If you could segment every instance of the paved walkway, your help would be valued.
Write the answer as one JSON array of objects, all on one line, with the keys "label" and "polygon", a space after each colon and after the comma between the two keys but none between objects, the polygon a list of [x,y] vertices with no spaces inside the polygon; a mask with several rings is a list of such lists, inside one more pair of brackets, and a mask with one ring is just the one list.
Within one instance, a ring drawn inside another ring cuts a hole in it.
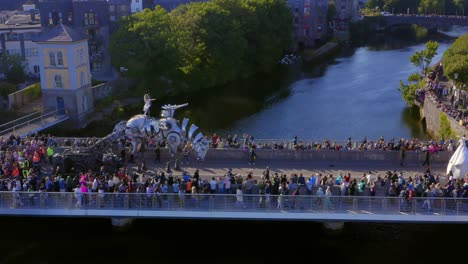
[{"label": "paved walkway", "polygon": [[[259,161],[254,165],[250,165],[246,162],[236,160],[232,161],[207,161],[200,163],[190,163],[186,166],[182,165],[182,171],[175,170],[171,166],[174,175],[181,175],[183,170],[188,172],[192,175],[197,168],[201,176],[205,177],[222,176],[232,167],[233,172],[246,176],[251,169],[254,175],[260,177],[267,165],[270,169],[271,174],[276,173],[289,175],[293,173],[303,173],[304,177],[309,177],[316,172],[333,174],[334,177],[339,173],[351,173],[351,177],[360,177],[365,173],[371,171],[373,175],[378,176],[379,174],[383,177],[387,171],[392,170],[402,171],[406,177],[425,173],[426,167],[420,166],[422,162],[417,164],[409,164],[403,167],[399,166],[399,164],[394,162],[380,161],[368,162],[370,161],[355,161],[351,162],[341,161],[326,162],[322,161],[317,162],[309,161]],[[431,170],[435,175],[446,176],[446,165],[438,164],[431,166]],[[160,163],[149,162],[147,166],[148,170],[165,170],[167,160]],[[127,163],[128,166],[136,170],[135,163]]]}]

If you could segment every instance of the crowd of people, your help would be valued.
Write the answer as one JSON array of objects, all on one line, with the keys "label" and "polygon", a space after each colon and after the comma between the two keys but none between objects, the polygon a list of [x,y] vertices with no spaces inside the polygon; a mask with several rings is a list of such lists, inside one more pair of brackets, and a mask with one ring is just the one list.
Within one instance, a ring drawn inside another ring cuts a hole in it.
[{"label": "crowd of people", "polygon": [[[82,207],[84,193],[98,193],[104,197],[106,193],[145,193],[147,197],[173,193],[185,198],[187,194],[208,194],[219,193],[237,195],[238,199],[245,194],[259,194],[262,198],[262,203],[269,202],[270,196],[297,195],[339,195],[343,196],[366,195],[386,195],[391,196],[406,195],[410,198],[427,195],[467,197],[468,185],[466,179],[455,179],[448,174],[448,181],[443,182],[429,171],[421,175],[403,175],[395,171],[386,175],[374,177],[371,172],[358,177],[352,177],[349,173],[335,175],[318,173],[306,176],[301,174],[283,175],[272,172],[267,167],[262,175],[255,175],[251,172],[244,176],[233,173],[230,169],[224,176],[207,178],[200,176],[198,169],[192,173],[173,170],[170,163],[166,163],[166,168],[158,171],[133,171],[127,166],[131,159],[124,159],[120,168],[112,172],[102,167],[96,171],[91,170],[68,174],[53,166],[54,147],[63,144],[70,147],[84,147],[92,145],[97,139],[91,138],[72,141],[68,139],[60,144],[61,140],[51,135],[37,134],[23,139],[12,135],[7,138],[0,138],[0,191],[49,193],[50,192],[75,192],[76,207]],[[387,141],[382,137],[374,142],[365,138],[358,144],[350,139],[342,145],[335,145],[326,139],[323,144],[315,143],[304,144],[296,135],[290,142],[278,143],[257,143],[253,136],[244,135],[242,141],[229,136],[225,139],[215,134],[212,143],[212,148],[243,148],[251,154],[251,163],[255,162],[255,149],[280,149],[291,148],[299,151],[308,149],[331,150],[354,149],[365,150],[417,150],[433,154],[438,151],[453,150],[455,141],[423,142],[416,140],[393,140]],[[128,141],[119,141],[119,148],[123,149],[128,145]],[[283,206],[278,199],[276,206]],[[19,200],[18,205],[26,203]]]}]

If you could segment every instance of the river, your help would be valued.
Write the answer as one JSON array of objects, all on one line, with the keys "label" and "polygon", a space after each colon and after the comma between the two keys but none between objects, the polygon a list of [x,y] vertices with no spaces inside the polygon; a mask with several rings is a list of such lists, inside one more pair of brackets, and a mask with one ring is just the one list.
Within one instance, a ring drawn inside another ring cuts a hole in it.
[{"label": "river", "polygon": [[[411,111],[405,104],[398,89],[400,80],[404,81],[412,73],[420,70],[409,62],[409,57],[417,51],[424,49],[425,42],[429,40],[439,41],[438,55],[432,61],[438,61],[455,37],[467,32],[466,28],[455,28],[447,32],[431,34],[418,39],[410,37],[405,33],[378,36],[364,40],[364,45],[350,45],[342,49],[339,55],[320,64],[284,66],[272,74],[260,75],[203,93],[161,99],[153,103],[152,112],[156,113],[162,104],[173,103],[189,103],[188,107],[177,110],[176,118],[181,119],[187,117],[206,134],[218,133],[222,135],[233,134],[240,136],[246,133],[256,138],[283,139],[292,139],[296,134],[300,140],[321,140],[326,139],[345,140],[349,137],[359,141],[364,138],[375,139],[383,135],[386,139],[395,138],[428,138],[420,121],[418,111]],[[73,130],[67,133],[53,128],[46,132],[64,136],[104,136],[111,131],[116,122],[114,118],[101,121],[82,131]],[[126,118],[141,112],[142,103],[125,108]]]}]

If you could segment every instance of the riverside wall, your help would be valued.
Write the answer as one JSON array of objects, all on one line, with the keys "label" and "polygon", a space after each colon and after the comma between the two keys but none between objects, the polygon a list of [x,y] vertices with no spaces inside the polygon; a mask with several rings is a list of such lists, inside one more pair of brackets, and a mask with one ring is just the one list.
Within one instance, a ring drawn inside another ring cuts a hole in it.
[{"label": "riverside wall", "polygon": [[[257,149],[256,154],[259,160],[269,160],[273,161],[277,160],[286,161],[312,161],[316,162],[325,161],[350,161],[348,162],[357,161],[382,162],[392,162],[399,163],[400,155],[400,151],[394,151],[374,150],[370,151],[350,150],[341,150],[339,151],[329,150],[269,150]],[[247,162],[248,158],[248,154],[239,149],[210,149],[206,155],[205,160],[210,161],[243,160]],[[431,163],[447,164],[451,156],[451,153],[443,151],[431,156]],[[424,157],[424,154],[420,152],[419,154],[415,152],[407,151],[406,154],[405,162],[410,162],[423,161]],[[145,153],[145,157],[149,159],[154,159],[154,152],[149,148]],[[161,153],[161,157],[164,161],[170,158],[168,150],[164,149]],[[190,159],[194,159],[193,155]]]},{"label": "riverside wall", "polygon": [[436,102],[432,101],[429,96],[425,96],[424,104],[420,112],[421,112],[422,118],[425,120],[427,132],[434,138],[440,138],[440,115],[442,114],[446,115],[448,119],[452,130],[456,135],[460,137],[467,134],[468,130],[463,126],[462,126],[452,117],[447,115],[441,110],[438,108]]}]

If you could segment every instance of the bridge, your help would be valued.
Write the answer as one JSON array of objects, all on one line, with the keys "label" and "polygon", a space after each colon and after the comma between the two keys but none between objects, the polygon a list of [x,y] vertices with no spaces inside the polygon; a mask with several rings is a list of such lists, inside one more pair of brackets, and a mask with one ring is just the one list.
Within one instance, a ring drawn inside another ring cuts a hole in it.
[{"label": "bridge", "polygon": [[0,125],[0,136],[8,136],[12,134],[24,137],[30,134],[41,131],[45,129],[53,126],[69,119],[67,112],[63,109],[50,108],[45,110],[35,112],[31,114],[21,117],[17,119]]},{"label": "bridge", "polygon": [[468,199],[462,198],[446,198],[424,197],[409,199],[396,197],[376,196],[328,196],[306,195],[272,195],[268,198],[264,195],[230,194],[185,194],[181,195],[165,193],[161,194],[131,193],[85,193],[76,195],[75,193],[0,192],[0,215],[9,216],[73,217],[91,217],[110,218],[117,222],[121,219],[148,218],[207,219],[264,220],[292,220],[330,222],[397,222],[406,223],[410,222],[427,223],[468,223]]},{"label": "bridge", "polygon": [[390,27],[398,25],[415,24],[429,29],[446,28],[452,26],[468,26],[468,17],[462,16],[455,16],[433,15],[408,15],[396,14],[394,15],[382,16],[381,18],[385,21],[386,27]]}]

